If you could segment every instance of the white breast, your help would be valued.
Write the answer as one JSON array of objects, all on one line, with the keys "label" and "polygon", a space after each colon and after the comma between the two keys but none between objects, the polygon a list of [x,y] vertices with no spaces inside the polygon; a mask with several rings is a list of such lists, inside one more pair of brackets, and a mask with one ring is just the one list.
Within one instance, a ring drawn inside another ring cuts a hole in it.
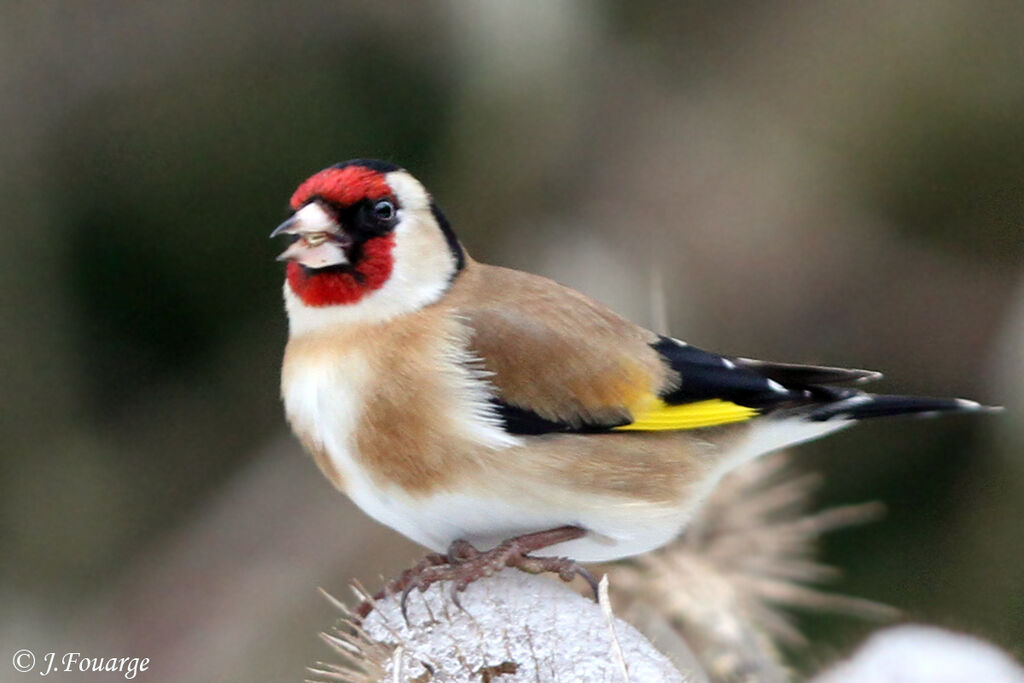
[{"label": "white breast", "polygon": [[368,365],[357,351],[338,356],[331,363],[319,362],[290,368],[283,394],[286,410],[295,429],[310,436],[319,443],[344,482],[345,491],[356,504],[376,520],[395,529],[418,542],[426,544],[426,540],[414,524],[415,511],[401,492],[394,489],[386,490],[374,482],[360,462],[354,439],[356,426],[363,410],[365,398],[372,381]]},{"label": "white breast", "polygon": [[[377,376],[372,368],[381,367],[381,362],[371,363],[364,354],[374,352],[372,345],[340,350],[330,355],[316,354],[309,358],[291,356],[286,364],[282,393],[287,413],[294,429],[317,442],[343,480],[345,492],[367,514],[418,542],[435,550],[443,550],[458,535],[460,515],[438,508],[427,498],[410,496],[398,486],[383,484],[363,466],[355,436],[365,408],[377,382],[395,380],[390,377]],[[455,341],[442,346],[435,362],[430,364],[436,374],[434,386],[447,394],[445,419],[436,421],[436,431],[429,438],[440,438],[466,452],[501,449],[519,445],[519,439],[505,432],[489,403],[490,389],[468,358],[462,345]]]},{"label": "white breast", "polygon": [[353,439],[356,424],[361,414],[367,389],[371,379],[367,364],[358,352],[353,351],[325,362],[320,357],[307,362],[303,359],[294,359],[289,362],[281,390],[287,414],[295,431],[313,437],[329,455],[333,463],[347,482],[360,477],[360,469],[352,457]]}]

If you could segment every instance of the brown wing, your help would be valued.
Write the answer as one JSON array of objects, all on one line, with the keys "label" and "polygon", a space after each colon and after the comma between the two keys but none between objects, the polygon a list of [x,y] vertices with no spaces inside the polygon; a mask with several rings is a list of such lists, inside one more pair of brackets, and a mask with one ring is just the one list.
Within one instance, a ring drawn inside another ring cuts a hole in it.
[{"label": "brown wing", "polygon": [[609,428],[629,422],[633,413],[673,382],[672,372],[652,347],[658,336],[620,317],[611,310],[573,290],[542,277],[508,269],[470,262],[455,281],[446,300],[473,330],[471,349],[482,361],[499,393],[499,401],[507,405],[514,417],[518,410],[569,428]]}]

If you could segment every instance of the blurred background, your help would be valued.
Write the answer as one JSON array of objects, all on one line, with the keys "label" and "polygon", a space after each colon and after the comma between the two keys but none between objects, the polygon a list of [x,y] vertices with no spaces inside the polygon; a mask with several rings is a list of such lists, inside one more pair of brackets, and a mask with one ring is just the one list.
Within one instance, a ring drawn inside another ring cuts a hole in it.
[{"label": "blurred background", "polygon": [[[369,520],[331,488],[289,435],[278,398],[278,365],[286,334],[275,244],[265,238],[284,216],[290,191],[314,170],[353,156],[378,157],[407,166],[431,188],[470,252],[480,260],[539,272],[582,290],[643,324],[659,323],[651,282],[663,283],[671,331],[694,344],[741,355],[884,369],[882,391],[965,396],[1008,407],[1003,415],[880,422],[798,449],[799,463],[826,475],[821,505],[880,499],[890,507],[885,520],[829,538],[824,559],[845,569],[838,590],[897,605],[911,618],[969,631],[1024,655],[1024,6],[1016,2],[546,2],[183,2],[5,2],[0,9],[0,186],[9,246],[0,252],[2,404],[0,442],[0,643],[14,649],[152,658],[146,681],[302,680],[306,663],[335,657],[315,636],[337,616],[315,587],[346,597],[351,578],[373,585],[408,565],[421,550]],[[803,622],[814,644],[797,659],[809,671],[849,650],[873,625],[840,618],[807,617]],[[23,680],[2,663],[0,680]]]}]

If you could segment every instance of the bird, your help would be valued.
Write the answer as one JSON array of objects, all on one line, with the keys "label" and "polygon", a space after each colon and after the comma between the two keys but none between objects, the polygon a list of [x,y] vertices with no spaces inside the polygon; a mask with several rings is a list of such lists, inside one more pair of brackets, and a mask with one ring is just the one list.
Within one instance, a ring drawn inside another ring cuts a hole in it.
[{"label": "bird", "polygon": [[294,239],[278,258],[287,264],[283,293],[289,328],[281,375],[281,394],[290,427],[328,480],[371,517],[432,551],[391,586],[406,591],[450,578],[456,592],[478,578],[511,565],[531,572],[556,571],[567,581],[577,574],[594,581],[580,563],[611,561],[651,551],[676,539],[717,482],[728,472],[761,455],[824,436],[875,417],[988,411],[987,407],[965,399],[870,394],[857,387],[882,376],[869,370],[773,362],[715,353],[641,327],[581,293],[543,277],[473,260],[424,185],[405,169],[382,160],[354,159],[323,169],[302,182],[290,197],[291,215],[270,234]]}]

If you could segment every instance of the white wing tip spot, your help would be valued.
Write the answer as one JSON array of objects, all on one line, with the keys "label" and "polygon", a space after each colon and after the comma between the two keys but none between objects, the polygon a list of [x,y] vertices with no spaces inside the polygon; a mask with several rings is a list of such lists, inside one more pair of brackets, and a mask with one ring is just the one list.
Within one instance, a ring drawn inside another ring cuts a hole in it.
[{"label": "white wing tip spot", "polygon": [[884,377],[883,373],[876,371],[863,371],[865,374],[855,380],[856,384],[873,382],[881,379]]},{"label": "white wing tip spot", "polygon": [[1004,411],[1004,407],[1000,406],[988,406],[972,400],[959,398],[953,400],[959,409],[970,411],[996,413]]},{"label": "white wing tip spot", "polygon": [[870,402],[874,400],[872,396],[868,394],[861,393],[837,402],[833,404],[835,409],[839,409],[843,412],[836,412],[833,417],[838,417],[843,416],[847,418],[851,417],[851,414],[842,409],[850,408]]}]

